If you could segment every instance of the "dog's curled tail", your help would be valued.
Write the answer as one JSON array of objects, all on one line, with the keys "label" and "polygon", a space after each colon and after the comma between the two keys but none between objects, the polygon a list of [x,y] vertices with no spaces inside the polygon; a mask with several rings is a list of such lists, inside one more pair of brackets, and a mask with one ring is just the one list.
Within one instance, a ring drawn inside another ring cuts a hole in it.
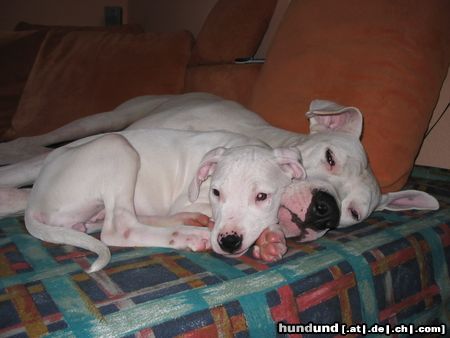
[{"label": "dog's curled tail", "polygon": [[89,273],[96,272],[106,266],[110,260],[111,256],[109,249],[103,242],[83,232],[64,227],[47,225],[41,222],[31,215],[31,213],[28,209],[25,213],[25,224],[28,231],[31,235],[41,240],[57,244],[66,244],[82,248],[96,253],[98,257],[85,272]]}]

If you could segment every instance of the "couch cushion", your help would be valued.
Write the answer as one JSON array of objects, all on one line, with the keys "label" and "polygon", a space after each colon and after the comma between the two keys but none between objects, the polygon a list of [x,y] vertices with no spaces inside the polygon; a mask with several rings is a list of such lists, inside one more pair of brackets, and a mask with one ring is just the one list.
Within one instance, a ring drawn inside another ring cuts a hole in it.
[{"label": "couch cushion", "polygon": [[221,64],[219,65],[207,65],[191,66],[187,68],[184,92],[208,92],[230,100],[236,101],[244,105],[248,104],[249,99],[260,70],[262,64]]},{"label": "couch cushion", "polygon": [[49,32],[41,48],[27,83],[17,111],[13,118],[12,125],[16,136],[33,135],[49,131],[78,118],[91,114],[110,110],[126,100],[136,96],[148,94],[177,94],[183,89],[185,69],[190,55],[192,36],[189,32],[129,34],[106,32],[67,32],[55,30]]},{"label": "couch cushion", "polygon": [[219,0],[209,14],[197,37],[193,50],[190,64],[205,64],[226,63],[233,62],[236,58],[252,56],[255,54],[268,26],[276,4],[276,0]]},{"label": "couch cushion", "polygon": [[397,190],[403,186],[409,174],[420,146],[449,64],[449,58],[445,51],[450,33],[448,14],[450,10],[450,2],[445,0],[427,1],[393,1],[385,0],[365,2],[354,0],[335,1],[331,0],[293,0],[290,5],[267,56],[267,61],[255,86],[250,107],[276,126],[300,132],[308,132],[308,123],[304,116],[312,99],[320,98],[358,107],[362,110],[365,119],[363,141],[376,176],[384,191]]},{"label": "couch cushion", "polygon": [[24,32],[0,32],[0,127],[0,136],[10,127],[11,119],[17,107],[23,90],[41,44],[45,37],[45,32],[32,31]]},{"label": "couch cushion", "polygon": [[104,31],[130,33],[142,33],[143,31],[139,25],[124,25],[108,27],[96,26],[64,26],[42,25],[23,22],[19,22],[14,29],[15,32],[4,31],[0,33],[0,74],[2,74],[0,81],[0,140],[5,140],[14,137],[14,134],[10,128],[12,115],[15,113],[27,79],[33,65],[41,44],[45,37],[47,32],[51,30],[57,30],[61,32],[80,31]]}]

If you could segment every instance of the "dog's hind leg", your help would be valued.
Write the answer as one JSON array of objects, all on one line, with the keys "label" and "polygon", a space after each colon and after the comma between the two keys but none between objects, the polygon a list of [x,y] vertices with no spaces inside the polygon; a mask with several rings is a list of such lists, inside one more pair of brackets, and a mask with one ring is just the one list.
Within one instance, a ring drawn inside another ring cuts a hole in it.
[{"label": "dog's hind leg", "polygon": [[[134,191],[135,178],[127,174],[126,181],[116,175],[115,179],[120,179],[122,184],[121,188],[114,184],[110,185],[112,191],[105,194],[112,197],[104,201],[105,205],[105,219],[103,225],[101,236],[101,240],[108,245],[117,246],[154,247],[164,247],[178,249],[186,249],[194,251],[203,251],[210,248],[210,232],[208,227],[189,226],[181,224],[188,221],[184,216],[180,218],[177,216],[153,216],[137,217],[134,211],[133,199]],[[200,221],[206,224],[198,224],[204,226],[209,224],[204,220]],[[146,225],[140,221],[152,222]]]},{"label": "dog's hind leg", "polygon": [[162,247],[186,250],[199,251],[203,251],[210,248],[210,232],[207,227],[203,227],[182,225],[174,225],[167,227],[152,224],[148,225],[139,222],[125,201],[116,201],[116,205],[112,211],[108,212],[103,225],[101,236],[101,240],[108,245],[116,246],[149,247]]},{"label": "dog's hind leg", "polygon": [[[179,249],[189,249],[195,251],[205,250],[209,248],[210,230],[206,227],[187,226],[182,224],[163,227],[151,224],[142,224],[135,212],[134,202],[138,173],[141,168],[139,155],[123,136],[116,134],[110,134],[102,137],[92,142],[90,148],[95,142],[102,153],[102,165],[85,167],[90,176],[98,177],[101,181],[95,184],[100,187],[105,211],[101,239],[105,244],[114,246],[159,247],[165,247]],[[147,221],[155,221],[159,224],[172,224],[179,219],[184,219],[177,216],[146,216]],[[77,170],[78,175],[84,175]]]},{"label": "dog's hind leg", "polygon": [[17,187],[29,185],[35,181],[39,174],[46,158],[48,154],[43,154],[32,158],[15,164],[4,166],[0,166],[0,187]]},{"label": "dog's hind leg", "polygon": [[0,165],[10,164],[25,160],[36,155],[49,152],[47,146],[74,140],[100,133],[121,130],[125,128],[134,122],[146,116],[155,108],[169,99],[171,95],[162,95],[160,96],[143,96],[132,99],[124,103],[111,111],[92,115],[78,119],[50,132],[40,135],[28,137],[21,137],[9,142],[0,143]]}]

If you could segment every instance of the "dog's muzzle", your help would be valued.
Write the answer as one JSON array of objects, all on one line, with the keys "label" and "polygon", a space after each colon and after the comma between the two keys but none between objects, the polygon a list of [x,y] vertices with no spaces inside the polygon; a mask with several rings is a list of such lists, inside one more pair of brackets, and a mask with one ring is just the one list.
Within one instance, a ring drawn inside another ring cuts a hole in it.
[{"label": "dog's muzzle", "polygon": [[305,216],[305,220],[303,222],[298,215],[286,206],[282,206],[291,214],[291,221],[298,226],[301,231],[300,237],[305,236],[305,230],[308,229],[319,232],[325,230],[334,229],[339,225],[340,217],[340,209],[334,197],[327,192],[319,190],[312,190],[312,199]]},{"label": "dog's muzzle", "polygon": [[316,190],[313,193],[313,197],[306,213],[305,222],[310,229],[316,230],[335,229],[339,225],[340,215],[340,210],[338,205],[334,197],[330,194],[324,191]]}]

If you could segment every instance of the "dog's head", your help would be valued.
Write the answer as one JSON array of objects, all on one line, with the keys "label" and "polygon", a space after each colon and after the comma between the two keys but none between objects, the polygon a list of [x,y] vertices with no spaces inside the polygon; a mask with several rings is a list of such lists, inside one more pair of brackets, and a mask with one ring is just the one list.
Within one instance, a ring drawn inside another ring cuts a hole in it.
[{"label": "dog's head", "polygon": [[362,113],[356,107],[345,107],[329,101],[316,100],[311,103],[310,110],[306,115],[310,121],[310,134],[299,140],[296,145],[301,152],[303,160],[303,164],[307,174],[307,180],[294,183],[286,189],[279,215],[280,223],[289,237],[299,236],[301,241],[308,241],[320,237],[330,229],[349,226],[358,223],[366,218],[375,210],[437,209],[439,206],[437,200],[429,194],[420,191],[410,190],[386,194],[382,194],[368,162],[366,154],[360,140],[363,124]]},{"label": "dog's head", "polygon": [[213,250],[220,254],[228,256],[238,256],[244,253],[256,240],[264,229],[271,225],[278,223],[277,215],[284,189],[295,179],[302,179],[305,175],[298,150],[294,148],[282,148],[272,149],[259,146],[243,146],[232,148],[217,148],[207,153],[202,160],[198,168],[196,175],[189,188],[189,199],[194,202],[198,197],[200,186],[211,175],[210,190],[210,203],[215,224],[211,234],[211,245]]}]

